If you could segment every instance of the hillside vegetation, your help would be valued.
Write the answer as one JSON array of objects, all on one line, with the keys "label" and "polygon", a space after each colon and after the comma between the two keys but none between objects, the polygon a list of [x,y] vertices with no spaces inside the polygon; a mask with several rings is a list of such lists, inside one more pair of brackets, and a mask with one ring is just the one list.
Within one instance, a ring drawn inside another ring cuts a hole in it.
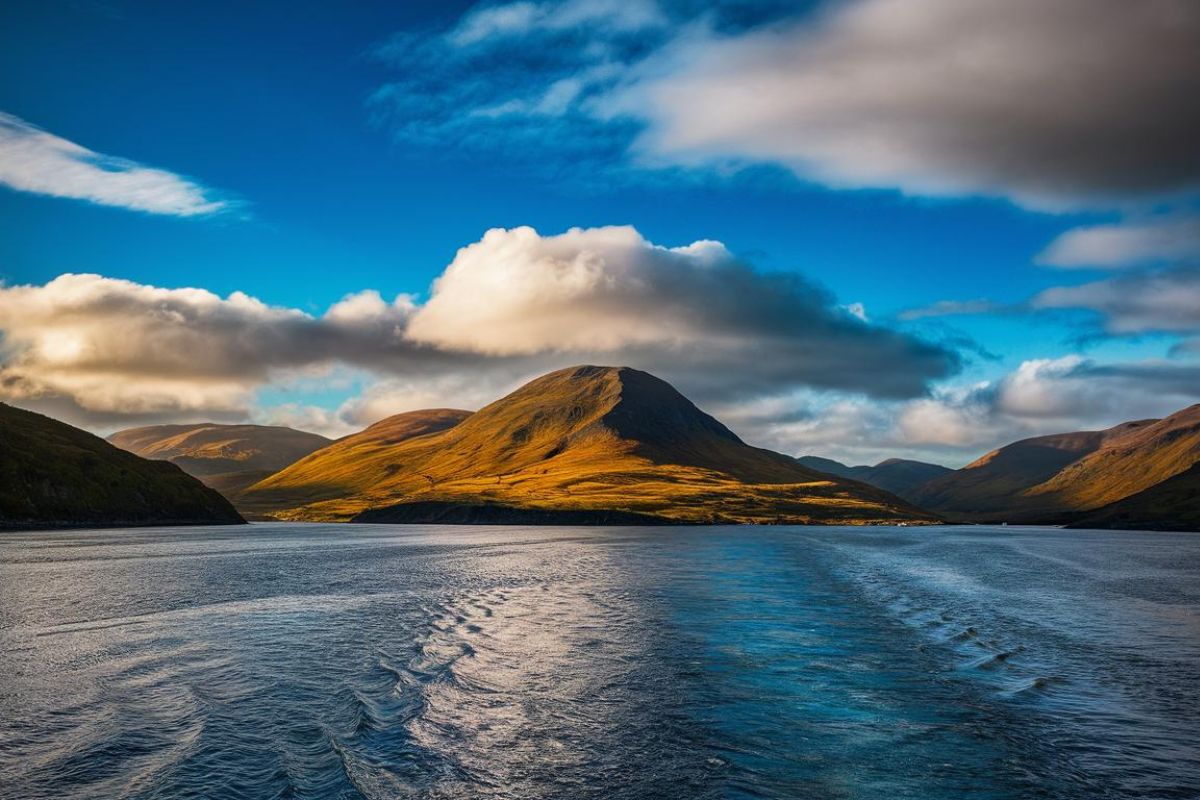
[{"label": "hillside vegetation", "polygon": [[350,520],[365,512],[420,503],[445,504],[567,511],[600,511],[648,515],[676,522],[934,522],[937,518],[880,489],[813,471],[790,457],[746,445],[721,423],[702,412],[666,382],[638,370],[614,367],[576,367],[547,374],[477,412],[417,412],[461,415],[455,426],[395,441],[384,432],[408,423],[400,416],[325,448],[249,488],[239,500],[246,510],[286,519]]},{"label": "hillside vegetation", "polygon": [[929,482],[908,495],[913,502],[954,519],[979,521],[1064,522],[1077,518],[1081,512],[1093,510],[1138,493],[1188,470],[1200,460],[1200,404],[1183,410],[1164,419],[1129,422],[1103,431],[1068,433],[1022,440],[994,451],[966,467]]},{"label": "hillside vegetation", "polygon": [[23,528],[70,526],[118,526],[171,524],[231,524],[244,522],[226,499],[171,463],[144,459],[116,447],[91,434],[44,416],[0,403],[0,528]]},{"label": "hillside vegetation", "polygon": [[120,431],[107,438],[111,444],[146,458],[170,461],[211,487],[231,497],[250,485],[332,442],[326,437],[285,427],[236,424],[201,423],[197,424],[148,426]]}]

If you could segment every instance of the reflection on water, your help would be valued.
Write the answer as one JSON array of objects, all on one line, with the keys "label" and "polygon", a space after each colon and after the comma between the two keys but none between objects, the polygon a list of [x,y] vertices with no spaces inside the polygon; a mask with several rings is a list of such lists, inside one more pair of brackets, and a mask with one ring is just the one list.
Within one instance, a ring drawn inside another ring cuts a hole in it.
[{"label": "reflection on water", "polygon": [[5,798],[182,797],[376,798],[779,797],[848,798],[1194,798],[1200,795],[1200,536],[1034,529],[657,528],[653,529],[354,527],[273,524],[238,530],[220,528],[0,534],[0,796]]}]

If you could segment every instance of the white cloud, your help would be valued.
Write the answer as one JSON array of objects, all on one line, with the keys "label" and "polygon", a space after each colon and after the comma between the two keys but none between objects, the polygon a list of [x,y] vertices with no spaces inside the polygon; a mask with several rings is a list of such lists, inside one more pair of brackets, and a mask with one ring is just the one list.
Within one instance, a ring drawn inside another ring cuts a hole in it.
[{"label": "white cloud", "polygon": [[228,202],[212,199],[210,190],[173,173],[98,153],[42,130],[14,116],[0,112],[0,183],[16,190],[79,200],[151,213],[187,217],[216,213],[228,207]]},{"label": "white cloud", "polygon": [[1030,303],[1034,309],[1084,309],[1100,314],[1107,333],[1122,335],[1158,332],[1191,333],[1200,331],[1200,270],[1187,268],[1124,274],[1110,279],[1068,287],[1056,287],[1045,290],[1034,297]]},{"label": "white cloud", "polygon": [[520,2],[483,6],[468,13],[447,36],[448,40],[458,47],[478,45],[492,39],[527,35],[535,31],[558,31],[574,29],[586,26],[607,31],[630,32],[663,25],[666,21],[657,4],[651,0],[566,0],[566,2]]},{"label": "white cloud", "polygon": [[671,249],[650,243],[630,226],[571,230],[557,236],[543,236],[531,228],[490,230],[481,241],[462,249],[434,286],[431,298],[412,316],[408,331],[411,340],[450,350],[502,356],[568,354],[579,360],[620,361],[677,376],[684,388],[699,393],[739,391],[751,394],[782,390],[798,384],[863,392],[878,396],[910,396],[922,393],[927,382],[957,371],[958,357],[944,349],[867,322],[837,304],[831,294],[795,273],[758,273],[735,258],[722,243],[704,240]]},{"label": "white cloud", "polygon": [[1194,98],[1200,95],[1200,6],[1190,0],[1006,0],[856,0],[828,5],[814,18],[727,35],[695,32],[681,37],[635,69],[624,87],[599,104],[604,114],[645,119],[649,125],[637,146],[651,160],[690,164],[753,160],[783,163],[802,177],[837,187],[895,187],[916,195],[1000,195],[1037,208],[1121,203],[1132,197],[1168,195],[1200,185],[1200,115]]},{"label": "white cloud", "polygon": [[899,455],[959,466],[996,447],[1030,436],[1073,431],[1103,429],[1128,420],[1162,417],[1200,400],[1200,364],[1157,360],[1101,364],[1074,354],[1057,358],[1028,360],[995,380],[937,388],[930,397],[901,401],[870,401],[860,398],[829,398],[805,393],[721,410],[721,416],[751,442],[790,453],[820,455],[851,463],[871,463]]},{"label": "white cloud", "polygon": [[1193,257],[1200,257],[1200,216],[1179,216],[1163,219],[1076,228],[1068,231],[1056,238],[1038,257],[1038,263],[1061,268],[1121,268],[1139,265],[1168,262]]},{"label": "white cloud", "polygon": [[487,401],[524,378],[572,363],[625,363],[661,374],[698,399],[763,396],[805,385],[885,397],[912,397],[959,367],[955,352],[856,318],[820,287],[795,274],[762,274],[735,260],[721,243],[702,241],[680,248],[656,247],[631,228],[575,229],[559,236],[542,236],[530,228],[489,231],[482,240],[461,250],[423,306],[406,293],[389,302],[372,289],[346,296],[318,317],[294,308],[272,306],[238,291],[224,298],[204,289],[156,287],[94,275],[65,274],[42,286],[0,286],[0,398],[67,408],[73,420],[183,416],[250,414],[259,389],[320,375],[344,366],[376,377],[377,383],[337,414],[343,422],[371,422],[376,415],[425,405],[468,404]]}]

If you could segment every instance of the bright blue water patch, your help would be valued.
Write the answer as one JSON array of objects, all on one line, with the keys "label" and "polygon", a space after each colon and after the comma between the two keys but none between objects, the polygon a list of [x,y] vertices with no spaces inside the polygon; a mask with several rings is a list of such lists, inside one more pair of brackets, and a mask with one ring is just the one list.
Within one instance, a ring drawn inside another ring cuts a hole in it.
[{"label": "bright blue water patch", "polygon": [[0,797],[559,798],[1194,798],[1199,794],[1200,536],[1041,529],[684,528],[680,529],[482,528],[263,525],[255,527],[0,534]]}]

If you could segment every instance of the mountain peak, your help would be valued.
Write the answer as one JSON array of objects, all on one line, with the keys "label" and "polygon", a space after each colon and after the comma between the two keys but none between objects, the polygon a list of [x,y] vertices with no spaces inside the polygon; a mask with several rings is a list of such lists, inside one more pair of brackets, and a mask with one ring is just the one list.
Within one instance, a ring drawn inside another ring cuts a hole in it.
[{"label": "mountain peak", "polygon": [[411,521],[432,509],[481,508],[647,515],[673,521],[933,521],[933,517],[878,489],[813,471],[789,457],[750,446],[660,378],[629,367],[579,365],[540,376],[445,430],[395,443],[362,434],[346,438],[255,485],[242,499],[256,512],[297,519],[363,519]]}]

